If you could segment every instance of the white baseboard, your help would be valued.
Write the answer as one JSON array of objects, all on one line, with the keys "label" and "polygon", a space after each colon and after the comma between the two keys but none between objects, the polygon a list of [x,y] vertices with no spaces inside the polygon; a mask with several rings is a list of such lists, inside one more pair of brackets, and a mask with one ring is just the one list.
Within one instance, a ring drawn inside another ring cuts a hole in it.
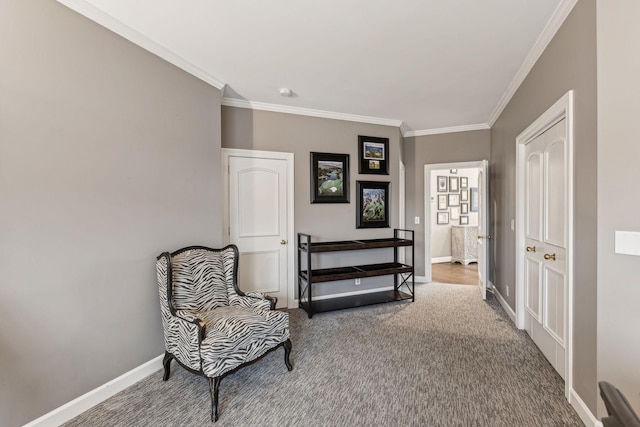
[{"label": "white baseboard", "polygon": [[427,277],[425,276],[415,276],[415,282],[418,283],[428,283]]},{"label": "white baseboard", "polygon": [[61,425],[128,387],[143,379],[162,368],[162,361],[164,354],[153,359],[98,387],[71,401],[32,421],[22,427],[53,427]]},{"label": "white baseboard", "polygon": [[503,297],[495,286],[491,285],[494,294],[505,311],[514,324],[514,325],[518,324],[516,322],[516,315],[515,311],[511,308]]},{"label": "white baseboard", "polygon": [[437,263],[446,263],[451,262],[452,258],[453,257],[449,256],[447,257],[443,257],[431,258],[431,262],[432,264]]},{"label": "white baseboard", "polygon": [[603,427],[603,425],[592,413],[584,402],[575,391],[574,389],[570,389],[570,403],[577,413],[581,419],[585,426]]}]

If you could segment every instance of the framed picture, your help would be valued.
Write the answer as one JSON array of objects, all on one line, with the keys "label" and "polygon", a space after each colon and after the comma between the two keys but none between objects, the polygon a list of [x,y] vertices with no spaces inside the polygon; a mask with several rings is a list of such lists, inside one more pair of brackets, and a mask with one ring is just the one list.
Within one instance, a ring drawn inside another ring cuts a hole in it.
[{"label": "framed picture", "polygon": [[470,211],[472,212],[476,212],[478,211],[479,199],[478,188],[476,187],[472,187],[470,193]]},{"label": "framed picture", "polygon": [[461,189],[465,189],[468,188],[468,178],[466,177],[460,177],[460,187]]},{"label": "framed picture", "polygon": [[460,204],[461,214],[463,215],[467,215],[469,211],[469,208],[468,203],[462,203]]},{"label": "framed picture", "polygon": [[461,215],[460,218],[460,225],[468,225],[469,223],[469,217],[467,216]]},{"label": "framed picture", "polygon": [[461,201],[465,201],[465,202],[469,200],[469,197],[468,190],[465,189],[460,191]]},{"label": "framed picture", "polygon": [[459,194],[448,194],[448,205],[451,206],[459,206],[460,204],[460,199]]},{"label": "framed picture", "polygon": [[460,207],[456,207],[458,206],[454,207],[451,207],[450,210],[450,216],[451,220],[458,220],[460,217]]},{"label": "framed picture", "polygon": [[364,181],[356,181],[357,194],[359,199],[356,209],[357,218],[356,219],[356,228],[389,228],[389,200],[390,202],[389,190],[390,182]]},{"label": "framed picture", "polygon": [[449,224],[449,213],[447,212],[438,212],[437,215],[437,224],[441,225],[442,224]]},{"label": "framed picture", "polygon": [[459,177],[449,177],[449,192],[458,192],[459,190]]},{"label": "framed picture", "polygon": [[448,191],[447,178],[446,176],[438,176],[437,179],[437,192],[444,192],[446,193]]},{"label": "framed picture", "polygon": [[438,195],[438,210],[443,210],[447,209],[448,205],[447,195],[445,194],[441,194],[443,195]]},{"label": "framed picture", "polygon": [[359,174],[381,174],[388,175],[389,153],[389,139],[385,138],[364,136],[358,136],[359,170]]},{"label": "framed picture", "polygon": [[458,172],[458,170],[456,169],[450,169],[450,173],[453,174],[457,174]]},{"label": "framed picture", "polygon": [[311,152],[311,203],[349,203],[349,154],[338,154]]}]

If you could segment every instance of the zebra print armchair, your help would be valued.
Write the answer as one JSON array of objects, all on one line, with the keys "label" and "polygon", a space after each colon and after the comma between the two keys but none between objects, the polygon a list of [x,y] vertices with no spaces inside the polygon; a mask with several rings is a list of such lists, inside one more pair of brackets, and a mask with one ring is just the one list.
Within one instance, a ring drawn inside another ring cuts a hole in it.
[{"label": "zebra print armchair", "polygon": [[223,376],[280,346],[284,347],[285,364],[290,372],[293,368],[289,359],[292,346],[289,336],[289,319],[287,313],[275,310],[276,300],[257,292],[243,293],[237,286],[238,250],[236,246],[230,245],[219,250],[200,246],[187,247],[171,253],[166,252],[158,256],[156,265],[165,344],[164,369],[163,381],[169,380],[170,364],[173,359],[190,372],[205,376],[209,382],[211,398],[211,421],[218,421],[218,394]]}]

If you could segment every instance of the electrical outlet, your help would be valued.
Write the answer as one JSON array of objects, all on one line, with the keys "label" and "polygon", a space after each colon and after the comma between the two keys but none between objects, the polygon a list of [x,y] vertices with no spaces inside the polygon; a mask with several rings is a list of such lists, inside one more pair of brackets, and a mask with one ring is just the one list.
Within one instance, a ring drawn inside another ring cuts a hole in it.
[{"label": "electrical outlet", "polygon": [[509,294],[509,286],[506,286],[506,295],[508,298]]},{"label": "electrical outlet", "polygon": [[359,285],[361,284],[361,280],[360,278],[356,278],[355,281],[355,285]]},{"label": "electrical outlet", "polygon": [[417,226],[417,224],[420,224],[420,217],[416,217],[414,218],[414,222]]}]

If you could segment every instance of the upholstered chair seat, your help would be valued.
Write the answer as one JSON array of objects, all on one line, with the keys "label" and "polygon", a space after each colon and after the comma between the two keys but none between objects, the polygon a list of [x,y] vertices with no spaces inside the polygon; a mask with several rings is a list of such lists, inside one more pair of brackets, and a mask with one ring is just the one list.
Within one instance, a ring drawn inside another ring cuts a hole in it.
[{"label": "upholstered chair seat", "polygon": [[285,363],[288,369],[293,369],[290,360],[291,342],[289,336],[289,319],[287,313],[275,310],[276,300],[257,292],[243,293],[237,285],[238,251],[234,244],[221,249],[214,249],[200,246],[181,249],[172,253],[165,252],[158,257],[156,264],[165,341],[164,373],[163,380],[168,380],[170,373],[170,363],[174,359],[186,369],[209,379],[211,395],[211,416],[214,421],[218,419],[218,395],[222,377],[282,345],[285,350]]}]

